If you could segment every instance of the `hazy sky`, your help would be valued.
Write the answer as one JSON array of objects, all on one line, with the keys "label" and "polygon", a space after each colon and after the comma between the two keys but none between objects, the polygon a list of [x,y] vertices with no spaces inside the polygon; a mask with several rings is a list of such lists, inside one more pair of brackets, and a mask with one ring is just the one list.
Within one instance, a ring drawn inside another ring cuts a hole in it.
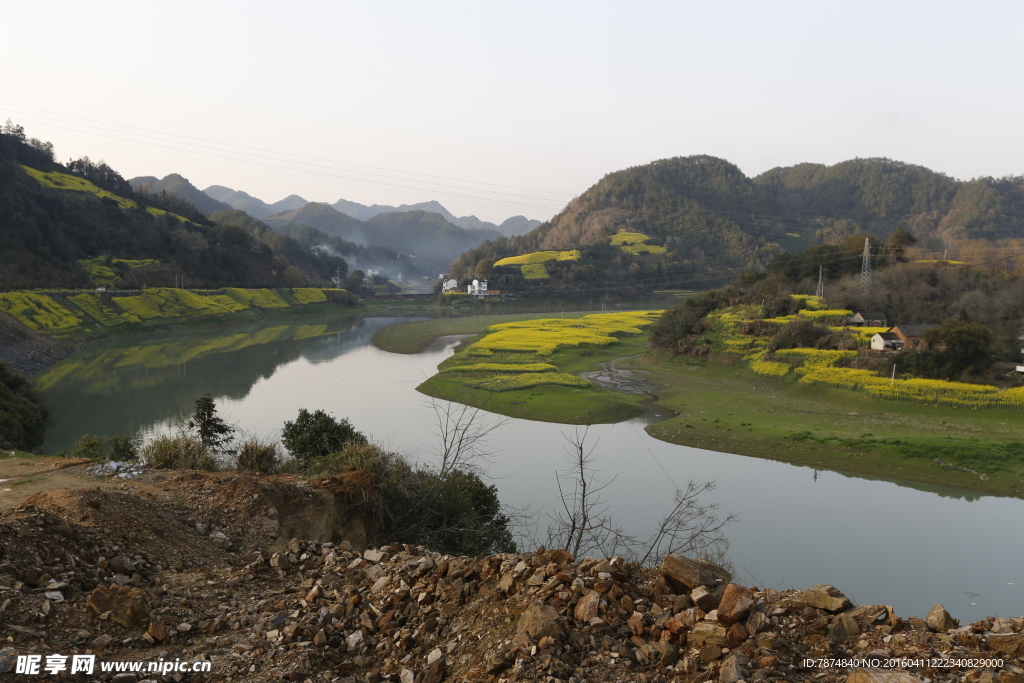
[{"label": "hazy sky", "polygon": [[290,2],[0,2],[0,116],[24,124],[29,135],[54,142],[59,160],[85,155],[106,161],[127,177],[179,172],[201,188],[220,183],[272,202],[294,192],[311,200],[398,204],[437,199],[453,212],[498,221],[516,213],[545,220],[608,172],[666,157],[702,153],[725,157],[751,176],[775,166],[879,156],[920,164],[960,178],[1024,174],[1024,95],[1020,72],[1024,3],[1016,2],[551,2]]}]

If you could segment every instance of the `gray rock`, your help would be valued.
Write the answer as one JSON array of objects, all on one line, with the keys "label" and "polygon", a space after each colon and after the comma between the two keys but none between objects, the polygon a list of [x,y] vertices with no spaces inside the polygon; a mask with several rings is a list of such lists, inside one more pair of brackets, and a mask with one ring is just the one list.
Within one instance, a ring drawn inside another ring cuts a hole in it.
[{"label": "gray rock", "polygon": [[957,623],[945,609],[941,603],[935,605],[928,613],[926,617],[925,622],[930,630],[938,632],[944,632],[956,627]]}]

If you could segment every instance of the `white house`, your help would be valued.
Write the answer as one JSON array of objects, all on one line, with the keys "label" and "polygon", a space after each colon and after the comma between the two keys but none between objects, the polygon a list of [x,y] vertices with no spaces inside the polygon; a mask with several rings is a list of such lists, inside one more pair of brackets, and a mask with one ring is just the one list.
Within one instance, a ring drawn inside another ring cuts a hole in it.
[{"label": "white house", "polygon": [[455,279],[448,279],[443,282],[442,289],[442,293],[448,293],[454,291],[458,289],[458,281]]},{"label": "white house", "polygon": [[471,284],[467,286],[467,293],[471,296],[479,298],[485,298],[487,295],[487,280],[478,280],[474,279]]},{"label": "white house", "polygon": [[904,342],[898,335],[890,332],[876,333],[871,339],[871,349],[884,351],[899,350],[903,348]]}]

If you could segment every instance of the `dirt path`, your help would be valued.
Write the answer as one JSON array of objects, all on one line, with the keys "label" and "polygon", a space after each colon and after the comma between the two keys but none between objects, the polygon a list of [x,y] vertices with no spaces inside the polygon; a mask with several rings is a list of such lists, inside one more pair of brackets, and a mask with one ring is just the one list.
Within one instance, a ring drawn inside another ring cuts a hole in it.
[{"label": "dirt path", "polygon": [[93,463],[83,459],[72,459],[52,457],[40,457],[36,458],[0,458],[0,510],[21,505],[25,500],[37,493],[59,489],[77,489],[120,485],[110,479],[86,474],[84,469]]}]

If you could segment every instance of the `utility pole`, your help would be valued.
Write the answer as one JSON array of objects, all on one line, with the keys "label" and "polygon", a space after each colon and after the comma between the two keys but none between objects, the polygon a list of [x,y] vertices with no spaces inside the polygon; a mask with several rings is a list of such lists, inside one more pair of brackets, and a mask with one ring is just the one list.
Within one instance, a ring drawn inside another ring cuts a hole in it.
[{"label": "utility pole", "polygon": [[867,291],[871,286],[872,273],[871,272],[871,259],[869,238],[865,238],[865,242],[864,251],[862,257],[862,268],[861,273],[860,288],[862,292]]},{"label": "utility pole", "polygon": [[815,295],[819,302],[823,301],[823,295],[824,291],[823,282],[823,266],[819,263],[819,280],[817,286]]}]

